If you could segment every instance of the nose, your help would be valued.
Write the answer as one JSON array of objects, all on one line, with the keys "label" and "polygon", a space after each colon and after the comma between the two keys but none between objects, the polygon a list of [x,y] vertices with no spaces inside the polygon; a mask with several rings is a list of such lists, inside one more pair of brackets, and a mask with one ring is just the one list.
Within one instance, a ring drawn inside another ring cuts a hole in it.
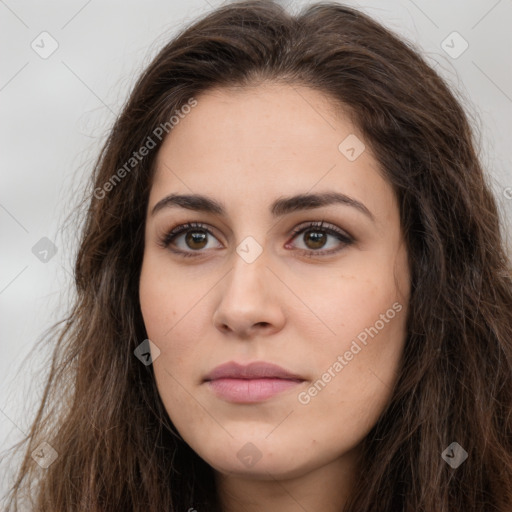
[{"label": "nose", "polygon": [[268,335],[273,334],[281,330],[285,322],[285,315],[283,309],[283,297],[280,295],[286,293],[286,289],[275,276],[274,272],[267,267],[268,262],[264,251],[254,262],[248,263],[236,253],[233,254],[234,265],[231,270],[222,281],[222,286],[216,287],[218,295],[218,303],[213,315],[213,325],[224,334],[230,335],[236,338],[248,339],[258,335]]}]

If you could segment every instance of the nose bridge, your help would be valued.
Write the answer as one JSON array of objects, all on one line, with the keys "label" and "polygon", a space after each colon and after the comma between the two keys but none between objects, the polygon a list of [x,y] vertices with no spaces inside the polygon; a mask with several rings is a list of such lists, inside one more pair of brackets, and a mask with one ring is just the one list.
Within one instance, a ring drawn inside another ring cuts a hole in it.
[{"label": "nose bridge", "polygon": [[257,221],[257,211],[251,208],[252,205],[247,205],[242,214],[236,220],[235,232],[237,240],[232,257],[232,262],[233,268],[230,274],[230,280],[234,283],[240,280],[246,280],[249,284],[259,276],[264,275],[269,271],[265,268],[268,261],[269,249],[266,243],[267,239],[266,233]]},{"label": "nose bridge", "polygon": [[266,267],[268,263],[268,252],[252,237],[246,237],[238,245],[233,255],[232,264],[232,269],[228,276],[228,288],[227,293],[233,295],[242,297],[248,295],[245,299],[247,302],[252,301],[258,298],[257,296],[265,293],[265,281],[268,276],[268,270]]}]

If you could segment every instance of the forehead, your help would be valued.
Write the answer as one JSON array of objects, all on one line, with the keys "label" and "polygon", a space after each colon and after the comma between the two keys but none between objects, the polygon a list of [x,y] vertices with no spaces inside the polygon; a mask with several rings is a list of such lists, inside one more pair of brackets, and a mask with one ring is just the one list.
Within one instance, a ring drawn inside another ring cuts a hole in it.
[{"label": "forehead", "polygon": [[[197,97],[197,106],[176,125],[164,145],[179,145],[186,138],[187,147],[199,150],[201,154],[214,148],[228,150],[233,158],[251,151],[258,152],[264,148],[273,155],[274,150],[285,149],[292,154],[300,152],[301,148],[300,143],[306,143],[308,147],[332,149],[332,136],[342,128],[351,132],[355,130],[347,116],[342,117],[335,114],[340,108],[334,101],[317,91],[300,86],[271,83],[264,83],[256,86],[221,88],[209,90]],[[195,140],[189,139],[192,132]]]},{"label": "forehead", "polygon": [[[252,87],[210,90],[197,97],[197,105],[174,126],[159,150],[150,203],[154,204],[163,193],[172,191],[213,195],[226,202],[242,206],[254,200],[269,202],[284,193],[304,193],[315,188],[332,189],[342,193],[353,194],[373,203],[372,195],[390,195],[390,187],[381,176],[378,164],[357,128],[332,99],[315,90],[300,86],[266,83]],[[345,140],[350,141],[358,152],[364,148],[356,159],[347,158]]]}]

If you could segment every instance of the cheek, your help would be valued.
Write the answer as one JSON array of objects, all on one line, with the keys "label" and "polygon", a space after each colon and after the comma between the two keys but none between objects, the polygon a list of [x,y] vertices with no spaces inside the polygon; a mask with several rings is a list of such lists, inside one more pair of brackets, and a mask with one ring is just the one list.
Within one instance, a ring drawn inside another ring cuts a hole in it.
[{"label": "cheek", "polygon": [[[150,254],[145,256],[141,271],[139,286],[139,296],[141,311],[148,338],[157,345],[161,352],[159,361],[167,357],[170,352],[169,342],[173,339],[178,339],[176,335],[180,325],[180,320],[185,314],[184,307],[189,299],[184,295],[184,291],[178,280],[166,274],[168,270],[157,259]],[[182,358],[180,352],[172,348],[173,360]]]},{"label": "cheek", "polygon": [[[172,379],[164,372],[169,372],[182,382],[194,373],[194,369],[204,356],[205,326],[212,325],[207,316],[205,296],[212,285],[207,279],[197,279],[191,284],[190,278],[166,260],[165,256],[148,252],[142,266],[139,287],[139,299],[147,336],[160,349],[160,355],[155,361],[154,369],[157,383],[163,379]],[[170,388],[167,382],[165,389]]]},{"label": "cheek", "polygon": [[139,295],[141,310],[148,335],[154,337],[155,341],[169,338],[176,328],[186,317],[200,298],[202,289],[200,283],[187,281],[176,265],[170,264],[165,254],[160,254],[155,251],[147,251],[144,257],[139,284]]},{"label": "cheek", "polygon": [[[144,258],[139,285],[139,295],[141,310],[148,338],[159,348],[160,354],[153,362],[155,379],[160,396],[172,421],[183,429],[180,418],[186,423],[201,417],[200,411],[196,410],[189,396],[184,390],[188,385],[184,376],[191,373],[194,360],[197,360],[197,354],[192,353],[199,348],[189,341],[193,335],[194,323],[189,322],[191,316],[186,314],[194,305],[193,297],[186,295],[186,290],[177,275],[169,276],[169,265],[165,266],[150,254]],[[173,412],[181,411],[177,419]],[[197,315],[197,306],[193,313]]]},{"label": "cheek", "polygon": [[[314,343],[307,348],[307,359],[318,372],[312,387],[302,396],[305,402],[312,398],[306,409],[317,412],[319,416],[327,409],[332,411],[332,418],[344,422],[354,422],[354,431],[372,427],[388,401],[397,378],[406,335],[408,292],[408,273],[405,260],[400,256],[395,267],[394,258],[384,259],[371,265],[366,262],[356,262],[350,271],[338,274],[335,281],[325,281],[315,294],[309,293],[310,302],[331,332],[323,336],[321,345]],[[308,338],[313,339],[311,327]],[[401,272],[395,272],[394,268],[401,268]]]},{"label": "cheek", "polygon": [[[406,337],[405,327],[406,311],[405,304],[398,313],[386,299],[378,303],[372,304],[372,310],[365,309],[364,315],[360,313],[356,325],[348,321],[349,327],[340,328],[338,337],[322,349],[321,353],[311,353],[311,359],[319,372],[309,388],[299,397],[302,409],[303,422],[317,433],[318,437],[335,447],[355,446],[366,436],[383,412],[392,395],[392,391],[399,373],[401,358]],[[388,322],[379,319],[379,314],[387,311],[393,311],[386,318]],[[344,439],[340,442],[340,432],[343,432]],[[399,309],[399,305],[395,302],[395,308]]]},{"label": "cheek", "polygon": [[[346,349],[352,340],[360,334],[363,342],[366,330],[371,329],[374,333],[375,323],[378,331],[388,332],[392,329],[399,332],[396,319],[405,315],[402,310],[399,315],[392,305],[396,303],[404,310],[407,298],[397,288],[393,272],[387,273],[378,268],[373,270],[367,266],[362,270],[355,269],[350,272],[333,272],[321,278],[316,277],[312,280],[303,279],[302,283],[312,282],[316,285],[301,289],[297,287],[299,295],[307,298],[308,311],[304,310],[303,328],[313,336],[315,330],[321,331],[323,352],[330,353]],[[319,348],[315,342],[315,349]]]}]

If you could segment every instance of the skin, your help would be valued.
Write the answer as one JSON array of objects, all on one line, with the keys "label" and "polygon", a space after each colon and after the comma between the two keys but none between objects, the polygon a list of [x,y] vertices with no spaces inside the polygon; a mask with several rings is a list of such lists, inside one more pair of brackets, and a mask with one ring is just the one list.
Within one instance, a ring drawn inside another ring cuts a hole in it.
[{"label": "skin", "polygon": [[[332,100],[309,88],[264,82],[250,88],[210,90],[197,97],[198,105],[175,126],[160,148],[148,206],[143,263],[140,280],[140,302],[148,336],[161,352],[153,363],[157,386],[169,416],[186,442],[214,469],[223,510],[270,511],[341,510],[356,477],[360,444],[388,404],[403,352],[410,281],[408,261],[400,227],[398,205],[391,186],[383,178],[369,146],[352,162],[337,147],[350,133],[365,141],[347,116],[334,109]],[[254,361],[270,361],[302,377],[305,381],[262,402],[238,404],[217,397],[202,379],[215,367],[230,360],[245,364]],[[322,192],[339,192],[363,203],[374,219],[352,206],[337,204],[296,211],[274,218],[269,209],[272,202],[287,195]],[[151,213],[155,205],[170,193],[206,195],[225,205],[225,216],[173,206]],[[197,254],[186,259],[159,243],[171,228],[187,222],[202,222],[212,233],[205,242],[187,241],[183,233],[169,247]],[[344,356],[357,336],[378,321],[397,302],[402,310],[396,313],[349,361]],[[323,221],[350,235],[354,241],[348,245],[331,234],[311,240],[318,227],[294,236],[293,229],[312,221]],[[250,235],[264,251],[250,264],[235,249]],[[306,405],[298,400],[330,369],[331,379]],[[248,443],[243,453],[261,457],[251,466],[236,455]],[[340,355],[346,363],[341,371],[331,369]]]}]

